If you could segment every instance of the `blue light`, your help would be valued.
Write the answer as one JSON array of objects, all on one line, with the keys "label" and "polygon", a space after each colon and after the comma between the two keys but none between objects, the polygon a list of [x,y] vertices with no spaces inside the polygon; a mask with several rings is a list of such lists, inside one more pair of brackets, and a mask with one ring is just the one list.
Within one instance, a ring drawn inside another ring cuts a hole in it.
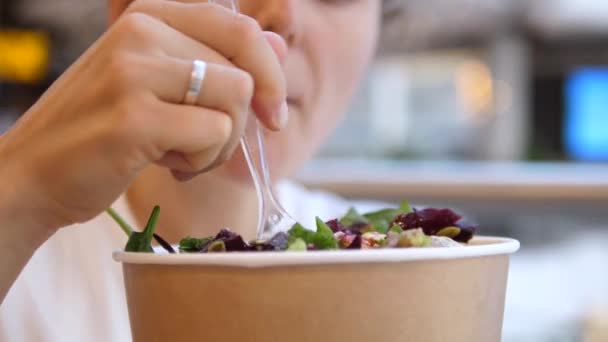
[{"label": "blue light", "polygon": [[608,67],[604,68],[586,68],[577,70],[568,78],[565,89],[566,108],[565,135],[565,143],[568,154],[573,159],[583,161],[608,161]]}]

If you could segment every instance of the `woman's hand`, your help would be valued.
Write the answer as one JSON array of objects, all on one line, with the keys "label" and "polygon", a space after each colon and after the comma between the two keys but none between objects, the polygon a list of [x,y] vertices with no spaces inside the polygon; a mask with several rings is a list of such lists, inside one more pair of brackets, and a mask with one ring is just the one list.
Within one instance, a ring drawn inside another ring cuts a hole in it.
[{"label": "woman's hand", "polygon": [[[153,162],[170,168],[177,175],[191,175],[213,168],[229,158],[237,146],[243,131],[249,107],[253,108],[264,125],[273,130],[280,129],[287,122],[286,87],[280,62],[287,50],[281,37],[262,31],[254,19],[232,13],[225,8],[205,3],[184,3],[160,0],[135,1],[127,11],[48,91],[0,141],[0,175],[7,184],[5,195],[0,198],[7,214],[17,221],[20,216],[51,231],[63,226],[91,219],[105,209],[119,196],[142,169]],[[195,58],[208,62],[206,77],[196,106],[182,105],[189,83]]]}]

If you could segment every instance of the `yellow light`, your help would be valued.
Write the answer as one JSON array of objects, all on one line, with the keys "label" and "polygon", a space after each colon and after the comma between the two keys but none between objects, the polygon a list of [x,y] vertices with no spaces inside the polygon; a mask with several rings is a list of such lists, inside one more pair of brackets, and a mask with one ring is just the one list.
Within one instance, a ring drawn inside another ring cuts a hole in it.
[{"label": "yellow light", "polygon": [[17,82],[34,83],[46,77],[49,61],[50,42],[48,36],[43,32],[9,30],[5,31],[0,31],[0,80]]},{"label": "yellow light", "polygon": [[476,116],[481,116],[490,114],[495,101],[495,96],[494,91],[495,85],[490,71],[487,65],[479,61],[473,61],[462,64],[457,72],[456,79],[456,83],[461,102],[466,111]]}]

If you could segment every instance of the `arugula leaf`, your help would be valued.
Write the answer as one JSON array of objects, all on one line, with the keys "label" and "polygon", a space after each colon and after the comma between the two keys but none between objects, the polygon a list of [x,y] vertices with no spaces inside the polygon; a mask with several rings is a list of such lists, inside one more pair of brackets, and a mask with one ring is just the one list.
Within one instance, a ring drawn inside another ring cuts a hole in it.
[{"label": "arugula leaf", "polygon": [[307,251],[307,244],[304,240],[300,238],[296,238],[293,242],[289,243],[287,250],[288,251]]},{"label": "arugula leaf", "polygon": [[340,219],[340,223],[345,226],[348,227],[352,226],[353,224],[360,223],[369,223],[368,219],[367,219],[363,216],[354,208],[350,208],[348,212]]},{"label": "arugula leaf", "polygon": [[125,248],[125,252],[143,252],[154,253],[152,246],[152,241],[154,232],[158,219],[160,212],[160,206],[155,206],[147,223],[143,232],[137,232],[133,231],[129,238]]},{"label": "arugula leaf", "polygon": [[312,243],[316,246],[315,247],[321,250],[334,249],[338,249],[338,244],[331,229],[324,221],[317,217],[316,220],[317,230],[313,237]]},{"label": "arugula leaf", "polygon": [[180,252],[191,253],[201,252],[207,245],[213,241],[213,237],[208,237],[200,239],[188,236],[180,241],[179,246]]},{"label": "arugula leaf", "polygon": [[313,243],[313,238],[315,234],[316,233],[312,231],[307,229],[300,224],[301,223],[297,223],[292,226],[292,228],[288,231],[289,237],[289,242],[294,242],[297,238],[301,239],[306,243]]}]

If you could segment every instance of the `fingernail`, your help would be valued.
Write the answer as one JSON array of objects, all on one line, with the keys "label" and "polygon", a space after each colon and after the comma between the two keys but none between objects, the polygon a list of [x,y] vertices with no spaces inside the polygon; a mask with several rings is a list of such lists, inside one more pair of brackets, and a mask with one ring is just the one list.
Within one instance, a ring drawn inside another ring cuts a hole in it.
[{"label": "fingernail", "polygon": [[285,100],[282,104],[277,116],[275,120],[276,120],[276,125],[280,130],[285,129],[287,125],[289,120],[289,110],[286,102]]}]

